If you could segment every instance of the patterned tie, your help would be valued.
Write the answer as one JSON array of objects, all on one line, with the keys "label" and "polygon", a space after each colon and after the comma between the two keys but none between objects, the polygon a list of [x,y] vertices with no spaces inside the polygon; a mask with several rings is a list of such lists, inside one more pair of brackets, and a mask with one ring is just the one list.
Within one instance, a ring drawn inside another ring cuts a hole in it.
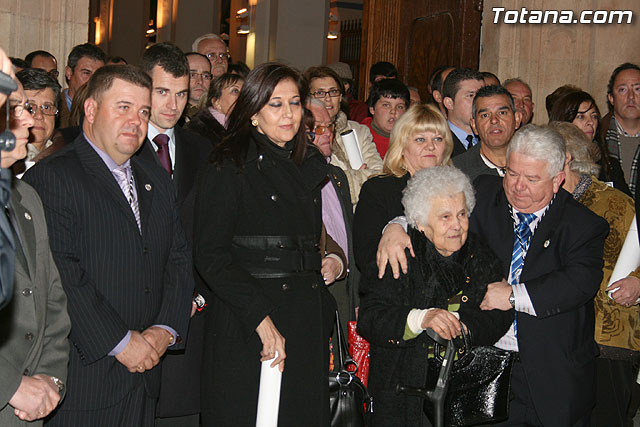
[{"label": "patterned tie", "polygon": [[139,208],[135,193],[133,190],[133,175],[130,166],[123,166],[121,165],[112,170],[112,173],[116,179],[131,208],[136,220],[139,230],[141,230]]},{"label": "patterned tie", "polygon": [[512,254],[511,273],[511,285],[519,283],[520,277],[524,264],[524,257],[528,249],[532,233],[529,225],[536,218],[535,214],[525,214],[517,212],[516,214],[519,220],[519,223],[516,228],[514,234],[514,242]]},{"label": "patterned tie", "polygon": [[172,169],[171,160],[169,152],[169,136],[165,134],[159,134],[153,138],[154,143],[158,146],[157,153],[161,164],[166,171],[172,176]]},{"label": "patterned tie", "polygon": [[467,135],[466,139],[468,143],[467,149],[469,149],[475,145],[473,143],[474,139],[473,135]]}]

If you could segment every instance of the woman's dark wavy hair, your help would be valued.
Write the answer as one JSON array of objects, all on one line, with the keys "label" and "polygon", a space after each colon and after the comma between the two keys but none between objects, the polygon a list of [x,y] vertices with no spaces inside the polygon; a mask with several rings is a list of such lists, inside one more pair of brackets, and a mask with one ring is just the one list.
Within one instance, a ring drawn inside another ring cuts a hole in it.
[{"label": "woman's dark wavy hair", "polygon": [[[234,108],[229,117],[227,131],[220,144],[216,146],[211,155],[211,161],[219,166],[226,160],[231,160],[239,167],[244,167],[251,137],[250,136],[252,116],[259,112],[269,101],[276,86],[282,81],[291,80],[295,83],[299,91],[301,107],[305,106],[308,95],[308,83],[301,73],[286,65],[272,62],[262,64],[253,69],[247,76]],[[306,154],[307,140],[304,127],[301,119],[300,126],[294,140],[295,141],[291,157],[297,165],[301,164]]]},{"label": "woman's dark wavy hair", "polygon": [[578,113],[580,105],[584,102],[591,104],[589,108],[594,107],[600,117],[600,112],[595,101],[591,95],[584,91],[575,91],[567,94],[558,99],[553,105],[549,114],[550,121],[557,121],[572,122],[576,117]]},{"label": "woman's dark wavy hair", "polygon": [[[589,108],[594,107],[600,118],[600,111],[593,97],[588,93],[581,90],[570,92],[556,100],[553,104],[549,113],[550,122],[554,121],[567,122],[571,123],[576,117],[579,111],[580,106],[584,101],[590,104]],[[611,167],[608,160],[610,155],[607,144],[598,137],[599,120],[594,131],[594,140],[600,151],[602,159],[600,163],[602,167],[602,174],[605,179],[612,180]]]}]

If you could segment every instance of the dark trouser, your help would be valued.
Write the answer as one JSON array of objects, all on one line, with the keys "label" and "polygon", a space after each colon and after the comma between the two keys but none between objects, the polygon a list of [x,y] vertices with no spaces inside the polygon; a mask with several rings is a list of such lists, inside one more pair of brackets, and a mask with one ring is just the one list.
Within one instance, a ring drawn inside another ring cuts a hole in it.
[{"label": "dark trouser", "polygon": [[156,422],[155,427],[198,427],[200,424],[200,414],[191,415],[176,417],[156,418]]},{"label": "dark trouser", "polygon": [[116,426],[125,427],[153,427],[155,414],[156,399],[150,398],[146,395],[144,384],[141,382],[139,386],[123,399],[122,401],[111,407],[101,409],[82,411],[57,410],[49,421],[45,423],[47,426],[60,427],[112,427]]},{"label": "dark trouser", "polygon": [[[493,425],[502,427],[507,426],[521,426],[544,427],[539,419],[529,390],[529,385],[521,362],[518,360],[513,363],[511,378],[511,395],[509,405],[509,417],[507,421],[499,423]],[[586,427],[590,426],[591,413],[587,415],[572,426],[574,427]]]},{"label": "dark trouser", "polygon": [[596,384],[597,396],[596,403],[591,426],[596,427],[602,426],[617,427],[633,426],[633,422],[628,413],[629,406],[635,381],[634,371],[631,360],[615,360],[599,357],[596,360]]}]

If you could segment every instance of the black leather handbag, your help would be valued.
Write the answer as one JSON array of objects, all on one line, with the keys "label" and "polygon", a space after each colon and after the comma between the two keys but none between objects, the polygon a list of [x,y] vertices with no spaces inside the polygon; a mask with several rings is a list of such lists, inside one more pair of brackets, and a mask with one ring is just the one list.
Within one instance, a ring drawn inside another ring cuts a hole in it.
[{"label": "black leather handbag", "polygon": [[[354,374],[357,370],[357,365],[353,360],[348,351],[345,338],[343,334],[338,312],[336,310],[336,320],[337,352],[335,352],[337,356],[336,371],[329,373],[329,391],[331,422],[331,427],[363,427],[367,425],[367,417],[372,409],[372,400],[361,380]],[[355,370],[351,372],[346,369],[350,365],[355,366]]]},{"label": "black leather handbag", "polygon": [[[479,424],[499,422],[508,418],[512,353],[492,346],[483,346],[471,347],[468,335],[462,330],[462,339],[446,341],[439,337],[434,331],[429,329],[427,333],[435,341],[434,350],[434,358],[428,360],[427,384],[424,389],[412,389],[401,387],[400,391],[425,398],[424,412],[435,427],[452,426],[471,426]],[[447,346],[443,356],[442,346]],[[457,354],[458,360],[454,360]]]}]

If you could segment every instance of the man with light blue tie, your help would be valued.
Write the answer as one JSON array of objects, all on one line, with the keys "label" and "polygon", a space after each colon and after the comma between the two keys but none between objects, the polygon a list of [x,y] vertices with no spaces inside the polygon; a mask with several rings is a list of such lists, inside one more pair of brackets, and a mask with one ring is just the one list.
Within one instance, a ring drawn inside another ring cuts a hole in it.
[{"label": "man with light blue tie", "polygon": [[89,81],[82,133],[74,142],[29,170],[24,179],[36,189],[42,198],[49,230],[51,247],[68,299],[68,309],[72,324],[70,361],[66,398],[47,424],[55,426],[101,426],[122,425],[153,426],[161,373],[156,367],[167,348],[179,348],[187,334],[193,288],[193,277],[190,254],[175,206],[175,191],[167,173],[155,163],[134,157],[146,136],[151,104],[151,80],[144,72],[133,66],[106,66],[96,71]]}]

